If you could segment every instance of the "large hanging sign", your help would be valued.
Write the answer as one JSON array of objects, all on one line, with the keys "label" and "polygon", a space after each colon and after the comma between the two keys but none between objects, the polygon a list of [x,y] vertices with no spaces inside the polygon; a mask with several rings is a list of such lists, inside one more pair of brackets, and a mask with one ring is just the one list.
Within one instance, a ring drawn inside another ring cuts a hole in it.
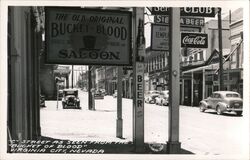
[{"label": "large hanging sign", "polygon": [[189,33],[181,33],[181,47],[194,48],[207,48],[208,46],[208,38],[207,34],[199,33],[191,33],[187,32]]},{"label": "large hanging sign", "polygon": [[[191,16],[208,17],[214,17],[216,13],[215,8],[211,7],[181,7],[180,10],[180,15],[183,16]],[[151,13],[154,15],[169,15],[169,7],[152,7]]]},{"label": "large hanging sign", "polygon": [[165,25],[153,24],[151,26],[151,50],[160,51],[168,51],[169,49],[169,26]]},{"label": "large hanging sign", "polygon": [[46,29],[45,33],[46,51],[46,59],[47,63],[60,64],[76,64],[111,65],[132,65],[131,40],[131,13],[127,11],[118,11],[85,9],[70,7],[45,7],[45,24]]}]

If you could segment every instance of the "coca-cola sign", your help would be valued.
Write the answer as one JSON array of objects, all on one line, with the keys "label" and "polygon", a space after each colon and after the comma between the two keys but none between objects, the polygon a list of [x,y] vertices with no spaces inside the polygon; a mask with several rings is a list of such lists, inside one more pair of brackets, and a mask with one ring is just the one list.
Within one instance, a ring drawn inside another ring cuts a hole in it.
[{"label": "coca-cola sign", "polygon": [[207,48],[208,46],[208,39],[207,34],[199,33],[181,33],[181,47],[196,48]]}]

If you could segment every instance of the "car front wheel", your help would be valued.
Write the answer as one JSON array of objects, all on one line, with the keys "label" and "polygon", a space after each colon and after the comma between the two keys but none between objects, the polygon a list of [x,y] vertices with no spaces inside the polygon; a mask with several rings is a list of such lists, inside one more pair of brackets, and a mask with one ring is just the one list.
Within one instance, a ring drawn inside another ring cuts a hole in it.
[{"label": "car front wheel", "polygon": [[204,104],[200,104],[200,112],[204,112],[205,111],[205,107]]},{"label": "car front wheel", "polygon": [[80,101],[77,105],[77,108],[80,109],[81,109],[80,105]]},{"label": "car front wheel", "polygon": [[237,111],[236,114],[237,116],[241,116],[242,115],[242,111]]},{"label": "car front wheel", "polygon": [[216,111],[218,115],[222,115],[222,111],[219,105],[216,109]]}]

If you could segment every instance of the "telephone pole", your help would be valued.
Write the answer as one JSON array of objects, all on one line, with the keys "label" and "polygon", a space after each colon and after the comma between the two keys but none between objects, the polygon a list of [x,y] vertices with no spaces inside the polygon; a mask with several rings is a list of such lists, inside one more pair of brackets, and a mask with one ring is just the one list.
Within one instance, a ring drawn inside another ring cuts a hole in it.
[{"label": "telephone pole", "polygon": [[224,90],[223,75],[224,74],[223,71],[223,59],[222,44],[222,27],[221,12],[221,8],[218,8],[218,35],[219,51],[219,73],[218,71],[219,75],[219,82],[220,86],[219,90]]}]

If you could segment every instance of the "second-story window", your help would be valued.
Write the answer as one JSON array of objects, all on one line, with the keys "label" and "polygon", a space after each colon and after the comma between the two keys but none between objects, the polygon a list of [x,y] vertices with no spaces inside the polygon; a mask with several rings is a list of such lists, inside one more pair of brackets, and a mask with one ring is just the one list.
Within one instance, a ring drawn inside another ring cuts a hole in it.
[{"label": "second-story window", "polygon": [[151,59],[151,71],[153,71],[153,59]]},{"label": "second-story window", "polygon": [[204,61],[204,59],[203,52],[200,52],[200,60],[203,61]]},{"label": "second-story window", "polygon": [[153,61],[153,70],[157,69],[156,68],[156,60],[154,56]]},{"label": "second-story window", "polygon": [[194,55],[194,62],[197,62],[198,60],[198,53]]},{"label": "second-story window", "polygon": [[164,68],[162,66],[162,55],[160,55],[160,69]]},{"label": "second-story window", "polygon": [[164,68],[166,64],[165,63],[165,53],[162,55],[163,67]]}]

